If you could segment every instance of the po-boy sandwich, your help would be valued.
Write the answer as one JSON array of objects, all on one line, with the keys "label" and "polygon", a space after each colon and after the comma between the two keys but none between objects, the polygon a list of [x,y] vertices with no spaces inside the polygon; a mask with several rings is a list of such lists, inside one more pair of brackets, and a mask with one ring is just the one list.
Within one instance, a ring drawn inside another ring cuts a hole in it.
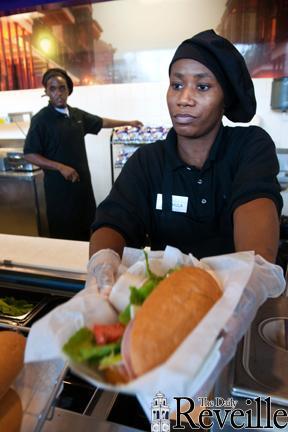
[{"label": "po-boy sandwich", "polygon": [[202,268],[188,267],[183,267],[170,272],[164,277],[160,277],[152,273],[147,262],[148,280],[139,288],[131,287],[130,304],[120,313],[118,322],[114,324],[100,325],[96,324],[92,329],[83,328],[73,335],[63,348],[64,352],[75,362],[85,362],[102,374],[103,379],[110,383],[125,383],[140,376],[166,361],[222,295],[221,289],[213,276]]}]

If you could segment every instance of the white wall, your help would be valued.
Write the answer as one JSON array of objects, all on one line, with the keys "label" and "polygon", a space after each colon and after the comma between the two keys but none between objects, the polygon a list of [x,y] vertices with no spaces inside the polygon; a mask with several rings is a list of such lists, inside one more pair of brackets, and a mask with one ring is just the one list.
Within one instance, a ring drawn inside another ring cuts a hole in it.
[{"label": "white wall", "polygon": [[[69,99],[69,104],[104,117],[123,119],[138,119],[147,125],[171,125],[166,104],[166,94],[167,82],[158,83],[128,84],[76,87]],[[110,138],[111,130],[103,130],[96,136],[89,134],[86,138],[88,158],[92,177],[94,192],[98,203],[103,200],[109,191],[111,184],[110,146]],[[254,79],[257,102],[257,115],[260,120],[260,124],[273,138],[277,147],[288,148],[288,114],[272,112],[270,108],[271,79]],[[28,111],[35,113],[42,107],[47,104],[47,98],[40,98],[43,93],[42,89],[0,92],[0,113]],[[0,126],[0,139],[4,137]],[[19,130],[16,135],[19,137]]]},{"label": "white wall", "polygon": [[260,125],[270,134],[278,148],[288,148],[288,113],[283,113],[271,110],[270,105],[271,94],[272,84],[273,79],[255,79],[254,81],[256,97],[257,101],[257,113],[262,121],[261,121]]}]

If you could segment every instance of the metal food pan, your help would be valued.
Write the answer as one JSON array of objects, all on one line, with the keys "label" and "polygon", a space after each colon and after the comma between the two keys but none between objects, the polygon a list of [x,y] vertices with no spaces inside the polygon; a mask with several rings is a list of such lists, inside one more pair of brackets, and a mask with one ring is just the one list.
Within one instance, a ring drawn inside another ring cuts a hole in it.
[{"label": "metal food pan", "polygon": [[13,315],[2,313],[0,310],[0,322],[11,322],[19,324],[25,324],[31,319],[41,310],[46,306],[49,300],[49,296],[46,294],[34,292],[30,292],[14,289],[8,288],[4,288],[0,287],[0,298],[8,297],[12,297],[18,300],[24,300],[31,304],[31,308],[25,313],[21,315]]},{"label": "metal food pan", "polygon": [[278,323],[288,319],[288,297],[280,297],[275,299],[269,299],[259,310],[248,332],[243,340],[239,345],[234,363],[234,371],[231,384],[231,392],[234,396],[243,397],[255,397],[259,396],[271,398],[271,402],[282,406],[288,406],[288,352],[285,335],[285,325],[282,325],[282,335],[277,334],[279,327]]}]

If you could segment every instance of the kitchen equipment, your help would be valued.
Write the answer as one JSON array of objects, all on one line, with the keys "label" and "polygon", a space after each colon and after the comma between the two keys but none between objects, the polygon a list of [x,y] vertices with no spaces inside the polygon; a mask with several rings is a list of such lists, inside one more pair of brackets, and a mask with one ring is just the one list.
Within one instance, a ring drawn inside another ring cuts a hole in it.
[{"label": "kitchen equipment", "polygon": [[24,153],[20,151],[13,150],[11,151],[7,151],[6,156],[4,156],[4,161],[5,171],[9,171],[30,172],[34,171],[39,170],[39,167],[28,162],[24,159]]},{"label": "kitchen equipment", "polygon": [[281,189],[281,193],[283,201],[283,205],[282,214],[280,218],[280,241],[278,251],[277,262],[283,269],[284,273],[286,273],[288,262],[288,149],[281,149],[277,148],[277,155],[279,163],[279,173],[277,177],[280,184]]},{"label": "kitchen equipment", "polygon": [[286,111],[287,111],[288,107],[288,77],[283,77],[279,78],[275,78],[272,83],[271,103],[271,107],[273,110]]},{"label": "kitchen equipment", "polygon": [[[42,170],[36,169],[30,164],[24,164],[21,158],[10,158],[4,157],[4,163],[5,171],[0,171],[0,219],[1,233],[41,236],[48,236],[49,233],[46,212],[46,205],[44,187],[44,174]],[[9,165],[9,170],[6,169]]]},{"label": "kitchen equipment", "polygon": [[162,126],[144,126],[139,128],[126,126],[128,127],[123,127],[113,128],[110,141],[111,164],[112,184],[113,184],[127,160],[139,147],[139,146],[149,144],[158,140],[164,140],[170,128]]},{"label": "kitchen equipment", "polygon": [[[249,412],[249,417],[238,419],[242,427],[238,427],[247,431],[266,429],[269,422],[273,425],[273,418],[279,409],[283,409],[283,415],[280,422],[288,424],[288,392],[287,381],[288,351],[281,346],[283,338],[283,321],[280,325],[281,329],[279,339],[279,324],[287,315],[288,301],[287,297],[281,296],[274,299],[269,299],[259,310],[249,330],[238,346],[236,356],[224,369],[214,388],[213,397],[221,401],[233,400],[237,410],[241,410],[245,413]],[[228,421],[223,428],[216,423],[214,424],[211,432],[229,432],[233,429]],[[221,407],[221,418],[225,415],[225,407]],[[274,425],[268,429],[275,431],[280,429]],[[271,404],[268,409],[267,397],[271,397]],[[270,327],[266,327],[268,323],[278,322]],[[288,430],[286,426],[283,430]],[[250,425],[248,428],[247,421]]]},{"label": "kitchen equipment", "polygon": [[[25,326],[25,323],[31,321],[31,319],[39,313],[41,309],[45,307],[48,299],[46,295],[39,293],[30,293],[29,297],[29,301],[26,300],[24,294],[12,288],[6,289],[0,287],[0,323],[8,323],[6,324],[16,323]],[[15,312],[15,310],[13,314],[13,309],[22,304],[27,305],[24,312],[20,314]],[[6,312],[5,310],[4,304],[10,306],[10,312],[6,306]]]},{"label": "kitchen equipment", "polygon": [[287,407],[288,405],[288,377],[287,373],[288,365],[288,349],[285,329],[288,318],[288,297],[281,296],[274,299],[269,299],[259,310],[256,317],[238,350],[235,359],[235,365],[233,381],[231,387],[231,391],[232,395],[243,397],[271,397],[272,403]]},{"label": "kitchen equipment", "polygon": [[[47,218],[46,213],[46,206],[44,188],[44,176],[43,171],[36,166],[26,161],[23,155],[23,141],[17,140],[7,140],[0,143],[0,219],[1,233],[28,235],[45,236],[49,235]],[[15,147],[5,145],[5,143],[10,144],[14,143]]]},{"label": "kitchen equipment", "polygon": [[[73,375],[62,361],[51,361],[25,365],[24,369],[15,382],[14,387],[21,398],[24,411],[21,432],[60,431],[78,432],[80,430],[106,432],[136,432],[142,430],[149,430],[150,425],[136,399],[132,397],[123,397],[114,392],[103,391],[95,387]],[[36,306],[22,319],[11,316],[0,317],[0,331],[4,329],[15,330],[27,335],[33,323],[51,310],[67,300],[84,287],[85,279],[85,274],[66,271],[54,271],[50,268],[38,268],[31,265],[15,265],[8,260],[3,260],[0,264],[0,297],[8,293],[19,298],[24,298]]]},{"label": "kitchen equipment", "polygon": [[279,163],[279,173],[277,177],[280,184],[282,190],[284,190],[288,188],[288,149],[284,148],[277,148],[276,150]]},{"label": "kitchen equipment", "polygon": [[5,162],[7,158],[7,155],[8,153],[17,152],[17,149],[12,147],[0,147],[0,171],[7,171],[7,166]]},{"label": "kitchen equipment", "polygon": [[10,171],[0,172],[0,219],[1,233],[26,235],[43,236],[48,235],[48,225],[46,213],[46,206],[44,188],[44,173],[40,170],[33,172],[20,172]]}]

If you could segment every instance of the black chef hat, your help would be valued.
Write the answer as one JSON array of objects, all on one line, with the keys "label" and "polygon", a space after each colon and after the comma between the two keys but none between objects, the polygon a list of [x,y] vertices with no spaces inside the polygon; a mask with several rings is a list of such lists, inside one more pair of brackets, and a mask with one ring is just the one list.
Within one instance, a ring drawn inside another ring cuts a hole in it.
[{"label": "black chef hat", "polygon": [[253,83],[245,62],[243,57],[230,41],[218,35],[212,30],[208,30],[197,34],[189,39],[182,42],[176,50],[169,67],[169,76],[171,71],[171,67],[174,62],[180,59],[187,58],[199,61],[212,71],[222,88],[224,93],[225,107],[225,114],[228,119],[234,122],[249,122],[255,114],[256,110],[256,102]]},{"label": "black chef hat", "polygon": [[47,83],[49,79],[55,76],[62,76],[66,81],[69,92],[69,96],[73,91],[73,82],[69,75],[68,75],[66,71],[60,68],[50,68],[52,69],[48,69],[44,74],[42,78],[42,84],[45,88],[47,87]]}]

